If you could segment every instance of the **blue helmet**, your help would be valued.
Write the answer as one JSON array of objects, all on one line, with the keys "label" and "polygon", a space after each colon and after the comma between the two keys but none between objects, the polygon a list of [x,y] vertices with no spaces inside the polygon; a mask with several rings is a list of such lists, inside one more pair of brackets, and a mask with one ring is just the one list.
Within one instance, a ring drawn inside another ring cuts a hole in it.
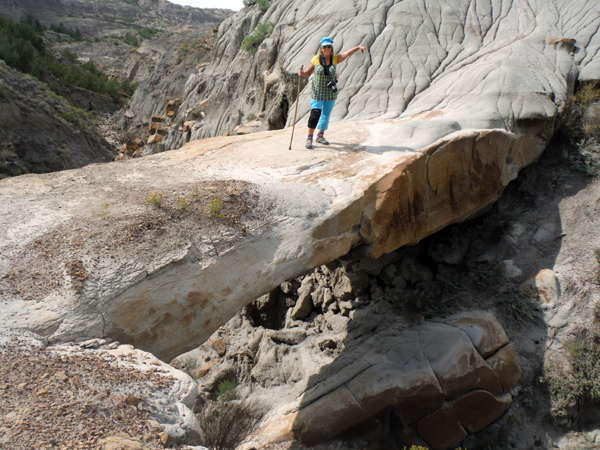
[{"label": "blue helmet", "polygon": [[320,46],[333,46],[333,40],[331,37],[327,36],[325,37],[323,37],[320,41]]}]

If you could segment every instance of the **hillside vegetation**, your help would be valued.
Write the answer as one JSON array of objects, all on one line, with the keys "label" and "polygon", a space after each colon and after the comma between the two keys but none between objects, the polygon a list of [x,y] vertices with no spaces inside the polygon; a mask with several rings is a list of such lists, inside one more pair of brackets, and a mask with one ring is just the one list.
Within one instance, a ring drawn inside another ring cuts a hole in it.
[{"label": "hillside vegetation", "polygon": [[36,78],[47,83],[55,92],[60,93],[59,82],[85,89],[101,94],[110,96],[116,103],[120,103],[133,94],[137,85],[126,79],[122,81],[110,79],[97,68],[94,62],[90,61],[84,64],[79,64],[75,54],[65,49],[60,54],[50,48],[39,33],[45,29],[37,20],[30,19],[31,24],[26,21],[17,23],[8,18],[0,16],[0,59],[4,60],[7,65],[23,73],[30,74]]}]

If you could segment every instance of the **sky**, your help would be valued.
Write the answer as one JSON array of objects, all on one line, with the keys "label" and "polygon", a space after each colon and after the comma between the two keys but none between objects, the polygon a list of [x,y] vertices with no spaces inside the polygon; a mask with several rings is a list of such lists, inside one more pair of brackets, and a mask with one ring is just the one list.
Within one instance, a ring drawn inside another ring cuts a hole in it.
[{"label": "sky", "polygon": [[240,10],[243,6],[242,0],[168,0],[172,3],[183,5],[187,5],[200,8],[217,8],[230,9],[236,11]]}]

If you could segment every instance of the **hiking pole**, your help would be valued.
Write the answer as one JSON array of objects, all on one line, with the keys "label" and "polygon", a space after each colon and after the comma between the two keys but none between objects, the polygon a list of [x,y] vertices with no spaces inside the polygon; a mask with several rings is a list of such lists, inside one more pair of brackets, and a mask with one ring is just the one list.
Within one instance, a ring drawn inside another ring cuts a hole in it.
[{"label": "hiking pole", "polygon": [[[303,77],[299,77],[298,90],[296,104],[292,131],[289,149],[290,151],[292,148],[292,143],[295,126],[296,120],[297,111],[298,107],[300,91],[301,87],[301,78]],[[303,66],[302,64],[300,71],[303,71]]]}]

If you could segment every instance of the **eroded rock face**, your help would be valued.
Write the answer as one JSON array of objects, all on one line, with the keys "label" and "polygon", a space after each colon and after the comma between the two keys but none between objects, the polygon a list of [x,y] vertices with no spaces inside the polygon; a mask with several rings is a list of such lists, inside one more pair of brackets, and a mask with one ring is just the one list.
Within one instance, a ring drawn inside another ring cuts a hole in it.
[{"label": "eroded rock face", "polygon": [[[406,429],[416,427],[418,434],[437,450],[444,450],[459,444],[466,435],[466,430],[475,433],[496,419],[511,405],[512,397],[506,393],[516,383],[504,367],[520,368],[510,345],[506,345],[493,354],[493,366],[488,365],[464,331],[454,325],[427,322],[405,329],[400,325],[384,327],[372,336],[347,343],[342,354],[310,380],[309,385],[317,384],[304,393],[295,416],[293,430],[296,437],[307,443],[316,443],[328,439],[392,406]],[[483,332],[483,340],[494,340],[494,330],[503,329],[492,314],[485,313],[488,326]],[[482,313],[463,313],[463,321],[471,315],[475,321]],[[502,373],[507,385],[502,385],[499,377]]]},{"label": "eroded rock face", "polygon": [[[0,65],[0,143],[0,178],[30,173],[42,173],[82,167],[88,164],[111,161],[116,153],[100,135],[91,120],[80,113],[36,79],[13,70],[1,60]],[[102,98],[102,95],[88,94],[96,98]],[[71,93],[77,93],[77,89],[73,88]]]},{"label": "eroded rock face", "polygon": [[[356,280],[365,268],[376,266],[371,258],[361,257],[360,248],[338,260],[287,281],[269,294],[255,300],[215,333],[206,343],[172,362],[180,367],[190,361],[204,365],[197,373],[201,399],[213,397],[223,379],[236,379],[239,387],[238,394],[265,405],[270,411],[248,448],[297,438],[310,444],[326,441],[349,430],[355,435],[378,433],[379,438],[385,438],[388,428],[393,426],[397,433],[388,437],[401,446],[427,442],[434,448],[447,449],[459,444],[468,434],[488,425],[500,417],[512,403],[513,397],[508,394],[521,378],[521,369],[515,352],[496,316],[488,311],[465,311],[443,318],[433,318],[426,299],[417,307],[429,317],[406,312],[417,286],[409,282],[406,288],[397,290],[387,272],[410,254],[413,261],[422,260],[415,251],[418,246],[386,254],[377,260],[379,276],[369,278],[365,293],[343,301],[337,299],[327,306],[313,303],[306,317],[295,320],[292,316],[308,285],[330,290],[341,278]],[[226,355],[220,354],[212,343],[218,339],[227,342]],[[379,432],[373,429],[375,422],[380,423]],[[438,299],[443,302],[445,294],[439,293]],[[354,289],[360,285],[355,281],[350,286]]]},{"label": "eroded rock face", "polygon": [[[508,128],[512,131],[519,130],[550,114],[563,104],[556,90],[569,91],[577,72],[570,67],[572,57],[579,64],[582,79],[597,79],[598,61],[590,52],[570,54],[576,45],[598,49],[599,37],[589,37],[586,27],[594,22],[598,6],[584,1],[581,9],[573,8],[573,3],[565,0],[552,1],[552,9],[541,2],[522,8],[521,1],[483,0],[470,7],[459,1],[435,2],[424,9],[419,1],[363,0],[351,3],[340,0],[323,5],[316,0],[276,2],[264,13],[255,5],[225,20],[219,27],[219,39],[215,47],[212,63],[189,78],[185,94],[184,109],[196,107],[199,102],[207,101],[205,126],[191,138],[218,136],[240,125],[249,130],[277,129],[281,122],[291,125],[297,84],[296,74],[302,64],[306,66],[317,50],[319,39],[326,33],[334,38],[336,53],[360,44],[369,48],[366,56],[355,55],[340,65],[340,95],[333,113],[333,118],[347,120],[384,119],[406,117],[438,109],[453,110],[452,119],[438,122],[446,131],[470,128]],[[240,50],[243,40],[252,33],[258,23],[276,23],[275,28],[254,54]],[[309,89],[304,88],[300,98],[298,117],[303,124],[309,111]],[[566,81],[555,75],[554,63],[571,73]],[[551,129],[539,122],[535,125],[540,134],[552,133]],[[250,115],[259,117],[259,126],[245,119]],[[488,87],[503,84],[504,94]],[[556,52],[562,55],[556,60],[548,55]],[[296,41],[299,35],[308,37],[300,42]],[[540,76],[540,70],[550,77]]]}]

